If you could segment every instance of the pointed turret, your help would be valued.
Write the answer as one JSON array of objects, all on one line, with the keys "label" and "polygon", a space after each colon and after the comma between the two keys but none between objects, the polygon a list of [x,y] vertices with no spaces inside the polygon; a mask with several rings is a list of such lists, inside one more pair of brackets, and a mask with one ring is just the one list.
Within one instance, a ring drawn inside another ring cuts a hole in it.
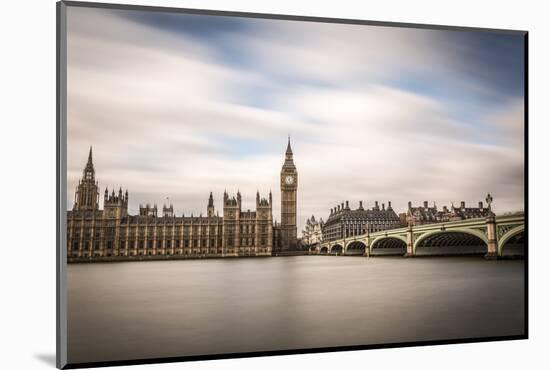
[{"label": "pointed turret", "polygon": [[290,140],[290,134],[288,137],[288,142],[286,151],[286,155],[290,155],[294,154],[292,152]]},{"label": "pointed turret", "polygon": [[88,158],[86,165],[84,168],[83,173],[83,180],[86,181],[91,182],[95,182],[95,170],[93,164],[92,147],[90,146]]},{"label": "pointed turret", "polygon": [[213,195],[211,191],[210,193],[208,203],[209,208],[211,206],[213,207],[214,206]]},{"label": "pointed turret", "polygon": [[87,162],[83,170],[83,174],[82,179],[79,180],[75,195],[75,203],[73,208],[77,210],[83,210],[98,209],[99,189],[98,184],[95,180],[95,172],[92,157],[92,148],[90,145],[90,148]]},{"label": "pointed turret", "polygon": [[209,217],[213,217],[214,215],[214,203],[213,196],[212,192],[210,192],[209,199],[208,198],[207,215]]},{"label": "pointed turret", "polygon": [[293,153],[292,151],[290,139],[290,135],[289,134],[287,148],[285,154],[285,161],[283,165],[283,169],[290,170],[294,170],[296,169],[295,165],[293,161]]}]

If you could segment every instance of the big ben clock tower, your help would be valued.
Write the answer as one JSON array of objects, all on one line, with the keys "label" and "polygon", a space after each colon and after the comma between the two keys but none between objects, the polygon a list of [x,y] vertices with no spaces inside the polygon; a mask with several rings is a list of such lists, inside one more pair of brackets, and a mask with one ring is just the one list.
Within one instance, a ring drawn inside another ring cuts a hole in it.
[{"label": "big ben clock tower", "polygon": [[289,136],[285,157],[285,161],[282,167],[280,179],[281,193],[281,250],[291,250],[296,248],[297,244],[297,194],[298,176],[296,167],[293,161],[293,154],[290,143],[290,138]]}]

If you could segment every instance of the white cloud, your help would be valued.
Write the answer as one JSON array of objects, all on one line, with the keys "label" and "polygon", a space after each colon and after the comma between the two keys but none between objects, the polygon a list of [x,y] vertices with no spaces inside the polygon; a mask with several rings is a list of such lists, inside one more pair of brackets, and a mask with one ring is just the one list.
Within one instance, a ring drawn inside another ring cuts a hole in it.
[{"label": "white cloud", "polygon": [[[274,217],[279,219],[279,175],[288,133],[292,134],[295,160],[299,173],[299,228],[310,214],[326,217],[329,209],[344,200],[374,202],[391,200],[395,209],[403,211],[407,201],[435,201],[440,204],[463,200],[472,203],[482,199],[488,191],[493,193],[497,210],[521,209],[523,204],[523,113],[521,100],[507,101],[474,125],[452,117],[444,101],[384,85],[383,79],[397,73],[426,73],[439,64],[453,63],[438,46],[442,42],[431,32],[376,28],[358,35],[356,26],[315,25],[315,29],[296,23],[280,25],[272,21],[266,30],[243,36],[227,36],[224,40],[244,52],[241,57],[254,61],[254,70],[225,64],[213,46],[191,38],[162,31],[115,16],[111,11],[71,8],[69,15],[68,122],[68,202],[72,206],[73,192],[86,160],[88,145],[94,145],[94,161],[100,186],[129,188],[131,212],[136,212],[139,203],[163,203],[168,196],[179,214],[204,213],[209,192],[213,191],[218,209],[224,189],[243,192],[244,209],[254,208],[256,189],[265,197],[271,188],[275,200]],[[263,94],[268,103],[263,109],[246,103],[251,91]],[[286,82],[290,76],[328,82],[321,86]]]}]

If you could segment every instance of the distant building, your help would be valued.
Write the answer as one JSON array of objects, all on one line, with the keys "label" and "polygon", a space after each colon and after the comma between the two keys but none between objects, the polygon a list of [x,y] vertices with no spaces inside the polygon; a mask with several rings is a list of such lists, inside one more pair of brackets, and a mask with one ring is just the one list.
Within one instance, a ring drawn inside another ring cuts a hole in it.
[{"label": "distant building", "polygon": [[281,234],[276,250],[286,251],[298,249],[297,238],[297,199],[298,177],[298,172],[293,160],[293,154],[289,136],[287,147],[285,154],[285,160],[280,173],[281,208],[281,216],[280,229],[276,232]]},{"label": "distant building", "polygon": [[400,225],[402,227],[406,227],[408,225],[407,218],[407,214],[406,212],[404,213],[399,213]]},{"label": "distant building", "polygon": [[377,200],[371,209],[364,209],[362,200],[359,203],[359,207],[354,210],[350,209],[348,200],[346,202],[331,209],[329,217],[322,227],[322,235],[323,241],[329,241],[336,240],[356,235],[364,234],[368,232],[373,232],[401,227],[401,222],[399,217],[393,210],[389,201],[387,209],[383,203],[381,209]]},{"label": "distant building", "polygon": [[92,151],[90,147],[88,161],[76,189],[73,209],[67,212],[67,255],[69,261],[88,260],[101,260],[106,257],[139,258],[158,256],[202,257],[207,256],[246,256],[271,255],[273,246],[272,196],[270,191],[268,199],[260,198],[259,191],[256,195],[256,211],[242,211],[241,206],[241,195],[238,191],[236,197],[230,197],[225,191],[223,198],[223,218],[215,212],[212,192],[208,199],[206,216],[176,216],[172,205],[164,206],[160,218],[156,205],[140,205],[138,215],[128,215],[128,191],[110,192],[105,188],[103,210],[99,209],[99,189],[92,160]]},{"label": "distant building", "polygon": [[158,214],[157,205],[144,204],[139,206],[139,215],[128,215],[128,191],[110,192],[105,189],[103,210],[99,209],[99,185],[96,181],[91,148],[85,168],[76,188],[73,209],[67,211],[67,254],[69,262],[83,260],[92,261],[115,257],[120,258],[141,258],[157,256],[174,257],[210,257],[271,255],[273,251],[295,250],[298,246],[296,222],[297,218],[297,197],[298,177],[289,138],[285,154],[285,160],[280,172],[281,200],[281,222],[274,224],[272,214],[272,194],[266,199],[256,193],[256,211],[242,211],[240,191],[233,198],[225,191],[223,197],[223,217],[216,212],[212,192],[208,199],[205,216],[177,216],[172,205],[163,205],[162,216]]},{"label": "distant building", "polygon": [[282,242],[281,227],[280,223],[278,223],[275,219],[273,226],[273,243],[272,248],[273,246],[273,252],[278,252],[282,250]]},{"label": "distant building", "polygon": [[490,211],[490,207],[484,207],[482,201],[478,202],[478,207],[465,207],[465,201],[461,201],[460,207],[456,207],[452,204],[450,209],[446,206],[444,206],[439,210],[434,202],[433,207],[429,207],[428,202],[424,201],[423,206],[412,207],[412,202],[408,202],[408,209],[406,215],[406,220],[407,224],[412,226],[419,225],[462,220],[466,219],[487,217]]},{"label": "distant building", "polygon": [[306,225],[302,233],[302,241],[305,246],[311,246],[322,242],[322,228],[324,224],[322,217],[318,222],[315,218],[313,214],[310,219],[307,220]]}]

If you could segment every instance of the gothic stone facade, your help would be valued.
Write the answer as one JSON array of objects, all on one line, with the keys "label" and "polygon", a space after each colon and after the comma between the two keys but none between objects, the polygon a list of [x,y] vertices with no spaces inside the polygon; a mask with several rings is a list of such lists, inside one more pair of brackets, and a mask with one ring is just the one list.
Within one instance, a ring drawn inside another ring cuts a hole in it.
[{"label": "gothic stone facade", "polygon": [[324,224],[322,230],[322,235],[323,241],[331,241],[362,234],[395,228],[399,227],[401,223],[399,217],[393,210],[390,201],[386,209],[385,204],[380,208],[377,200],[371,209],[364,209],[362,200],[359,203],[359,207],[354,210],[350,209],[348,200],[344,207],[344,203],[335,207],[330,210],[330,216]]},{"label": "gothic stone facade", "polygon": [[293,160],[293,154],[289,138],[287,148],[285,155],[285,161],[282,167],[280,175],[281,205],[280,243],[280,250],[285,251],[294,250],[298,249],[297,236],[297,198],[298,176],[297,170]]},{"label": "gothic stone facade", "polygon": [[157,216],[157,207],[148,205],[140,206],[139,215],[128,215],[128,191],[115,193],[105,190],[103,210],[99,209],[99,189],[92,160],[92,151],[90,147],[88,160],[76,189],[73,209],[67,212],[67,245],[69,262],[96,260],[121,259],[250,256],[267,256],[272,255],[274,235],[272,213],[272,196],[270,191],[268,199],[262,198],[256,193],[256,211],[243,211],[241,207],[241,195],[239,191],[236,197],[230,197],[225,191],[223,201],[223,218],[215,213],[213,195],[209,196],[206,216],[175,216],[172,206],[164,206],[162,216]]},{"label": "gothic stone facade", "polygon": [[302,230],[302,241],[306,246],[310,246],[318,244],[322,242],[322,230],[324,222],[321,218],[318,222],[315,218],[313,214],[307,221],[304,230]]}]

